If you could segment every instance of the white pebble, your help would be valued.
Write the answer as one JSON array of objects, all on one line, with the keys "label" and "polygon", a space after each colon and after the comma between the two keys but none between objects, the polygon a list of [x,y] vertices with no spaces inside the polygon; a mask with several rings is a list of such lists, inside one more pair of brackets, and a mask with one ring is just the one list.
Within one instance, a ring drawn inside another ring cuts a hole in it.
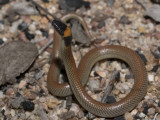
[{"label": "white pebble", "polygon": [[73,112],[77,115],[80,110],[79,106],[76,104],[72,103],[72,105],[70,109],[70,111],[75,111]]},{"label": "white pebble", "polygon": [[13,118],[15,115],[15,110],[11,109],[11,114]]},{"label": "white pebble", "polygon": [[148,75],[148,79],[150,82],[154,81],[154,75],[150,74]]},{"label": "white pebble", "polygon": [[30,29],[33,33],[36,29],[36,28],[34,24],[32,24],[29,26],[29,31]]},{"label": "white pebble", "polygon": [[139,116],[139,117],[144,118],[146,115],[144,113],[140,113]]}]

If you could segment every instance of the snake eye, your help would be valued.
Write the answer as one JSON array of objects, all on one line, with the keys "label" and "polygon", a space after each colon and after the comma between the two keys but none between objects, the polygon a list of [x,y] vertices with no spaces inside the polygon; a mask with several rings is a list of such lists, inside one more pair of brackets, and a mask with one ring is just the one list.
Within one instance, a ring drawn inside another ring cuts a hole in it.
[{"label": "snake eye", "polygon": [[52,23],[53,26],[56,31],[62,36],[64,36],[64,33],[67,28],[67,25],[66,25],[60,21],[58,20],[53,20]]}]

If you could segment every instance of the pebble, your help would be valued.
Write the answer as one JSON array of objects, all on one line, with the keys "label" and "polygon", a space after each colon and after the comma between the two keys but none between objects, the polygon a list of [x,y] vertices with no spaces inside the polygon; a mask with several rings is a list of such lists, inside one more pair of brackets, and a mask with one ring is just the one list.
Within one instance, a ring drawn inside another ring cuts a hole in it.
[{"label": "pebble", "polygon": [[121,99],[125,97],[127,95],[125,94],[120,94],[119,97],[119,99]]},{"label": "pebble", "polygon": [[160,116],[159,114],[156,118],[156,120],[160,120]]},{"label": "pebble", "polygon": [[0,99],[4,98],[4,95],[2,91],[0,91]]},{"label": "pebble", "polygon": [[21,97],[16,98],[11,101],[11,104],[13,108],[17,109],[22,105],[20,104],[26,100],[24,98],[20,96]]},{"label": "pebble", "polygon": [[76,115],[79,113],[80,109],[78,105],[73,103],[72,104],[70,110],[71,112],[72,110],[75,114]]},{"label": "pebble", "polygon": [[7,93],[5,94],[9,96],[14,94],[14,90],[11,88],[10,88],[5,92]]},{"label": "pebble", "polygon": [[100,29],[105,26],[105,22],[103,21],[101,21],[99,22],[97,27]]},{"label": "pebble", "polygon": [[31,112],[27,112],[29,111],[25,112],[25,118],[29,118],[31,116]]},{"label": "pebble", "polygon": [[160,37],[160,32],[156,32],[155,35],[155,36],[159,41]]},{"label": "pebble", "polygon": [[22,31],[26,29],[27,27],[28,29],[28,25],[24,22],[20,23],[18,26],[18,30],[21,30]]},{"label": "pebble", "polygon": [[160,107],[156,107],[156,113],[160,113]]},{"label": "pebble", "polygon": [[148,111],[148,115],[154,115],[155,113],[155,108],[149,108]]},{"label": "pebble", "polygon": [[145,28],[141,26],[139,27],[138,28],[138,32],[141,33],[146,33],[146,28]]},{"label": "pebble", "polygon": [[48,114],[49,120],[59,120],[59,118],[56,113],[56,112],[53,113],[51,112]]},{"label": "pebble", "polygon": [[24,31],[24,32],[28,40],[34,39],[35,37],[35,35],[30,33],[27,29]]},{"label": "pebble", "polygon": [[131,22],[128,18],[128,17],[124,15],[122,16],[121,17],[119,21],[119,23],[124,24],[131,24]]},{"label": "pebble", "polygon": [[52,109],[56,107],[57,105],[61,103],[62,102],[55,98],[50,98],[48,99],[46,105],[47,103],[48,108]]},{"label": "pebble", "polygon": [[115,97],[113,96],[108,95],[107,98],[106,103],[109,103],[107,104],[111,103],[115,103],[116,101]]},{"label": "pebble", "polygon": [[99,88],[100,82],[99,81],[92,78],[90,78],[88,84],[89,89],[92,91],[93,91]]},{"label": "pebble", "polygon": [[148,74],[148,79],[151,83],[152,82],[154,81],[154,75],[152,74]]},{"label": "pebble", "polygon": [[35,24],[30,24],[29,26],[29,30],[33,32],[36,31],[36,27]]},{"label": "pebble", "polygon": [[37,35],[42,36],[42,32],[40,30],[36,30],[35,33]]},{"label": "pebble", "polygon": [[33,100],[36,99],[37,95],[33,93],[29,92],[31,91],[27,89],[26,88],[23,92],[24,97],[27,99]]},{"label": "pebble", "polygon": [[42,36],[48,38],[49,34],[47,33],[49,32],[43,29],[40,29],[41,33],[42,31]]},{"label": "pebble", "polygon": [[144,118],[146,115],[145,114],[141,112],[139,115],[139,117]]},{"label": "pebble", "polygon": [[19,83],[18,88],[20,89],[25,88],[25,87],[27,83],[25,80],[23,80]]},{"label": "pebble", "polygon": [[75,115],[74,111],[71,111],[67,112],[61,114],[61,119],[63,120],[67,120],[72,118],[76,116]]},{"label": "pebble", "polygon": [[135,110],[132,110],[131,115],[134,116],[137,114],[138,110],[137,109],[133,109]]},{"label": "pebble", "polygon": [[121,92],[117,89],[113,89],[115,90],[112,90],[112,93],[115,95],[117,95]]},{"label": "pebble", "polygon": [[5,29],[4,25],[0,23],[0,33],[4,31]]},{"label": "pebble", "polygon": [[125,119],[128,120],[133,120],[133,118],[131,114],[132,113],[127,113],[129,112],[125,113]]},{"label": "pebble", "polygon": [[159,65],[155,64],[157,65],[154,65],[151,71],[153,72],[157,72],[157,71],[159,67]]},{"label": "pebble", "polygon": [[1,46],[4,42],[0,37],[0,44]]},{"label": "pebble", "polygon": [[113,7],[113,6],[115,2],[115,0],[108,0],[106,1],[108,6],[109,7]]},{"label": "pebble", "polygon": [[33,111],[34,109],[34,103],[30,101],[26,101],[22,102],[23,109],[26,111]]},{"label": "pebble", "polygon": [[13,109],[11,109],[11,114],[13,118],[15,115],[15,110]]},{"label": "pebble", "polygon": [[96,71],[96,73],[100,76],[104,78],[106,77],[106,73],[102,71]]}]

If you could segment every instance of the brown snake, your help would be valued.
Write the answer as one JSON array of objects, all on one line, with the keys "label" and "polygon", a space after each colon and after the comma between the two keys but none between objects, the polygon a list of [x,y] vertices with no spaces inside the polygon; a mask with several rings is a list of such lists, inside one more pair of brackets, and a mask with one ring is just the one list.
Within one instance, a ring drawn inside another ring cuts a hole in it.
[{"label": "brown snake", "polygon": [[[142,99],[145,96],[147,87],[147,75],[146,70],[144,64],[141,59],[135,52],[128,48],[121,46],[116,45],[112,45],[101,47],[95,48],[90,51],[84,56],[79,65],[77,69],[75,63],[72,53],[71,48],[71,35],[69,27],[68,27],[60,21],[54,20],[52,23],[56,31],[54,33],[54,37],[53,52],[51,64],[48,75],[47,85],[49,90],[53,95],[58,96],[67,96],[72,94],[73,93],[80,104],[80,105],[88,111],[98,116],[105,117],[113,117],[121,115],[128,111],[132,110]],[[134,79],[135,79],[134,85],[131,91],[126,97],[119,101],[115,103],[109,104],[101,103],[91,98],[86,92],[83,86],[85,85],[88,79],[90,72],[92,68],[95,63],[101,60],[108,59],[112,59],[110,58],[114,58],[122,60],[127,63],[130,67],[134,75]],[[61,19],[64,23],[68,20],[73,18],[78,19],[84,28],[86,32],[90,35],[88,31],[86,23],[83,20],[80,16],[73,14],[68,14]],[[59,84],[58,81],[59,78],[62,65],[62,61],[64,64],[65,68],[69,82],[69,84],[67,83]]]}]

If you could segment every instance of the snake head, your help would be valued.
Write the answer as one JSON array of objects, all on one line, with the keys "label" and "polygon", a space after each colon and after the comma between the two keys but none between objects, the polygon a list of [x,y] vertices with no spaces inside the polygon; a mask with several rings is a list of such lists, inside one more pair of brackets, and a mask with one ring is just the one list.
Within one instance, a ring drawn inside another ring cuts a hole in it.
[{"label": "snake head", "polygon": [[71,31],[69,27],[65,24],[59,20],[54,20],[53,19],[52,24],[54,28],[61,36],[66,37],[70,37],[71,35]]}]

